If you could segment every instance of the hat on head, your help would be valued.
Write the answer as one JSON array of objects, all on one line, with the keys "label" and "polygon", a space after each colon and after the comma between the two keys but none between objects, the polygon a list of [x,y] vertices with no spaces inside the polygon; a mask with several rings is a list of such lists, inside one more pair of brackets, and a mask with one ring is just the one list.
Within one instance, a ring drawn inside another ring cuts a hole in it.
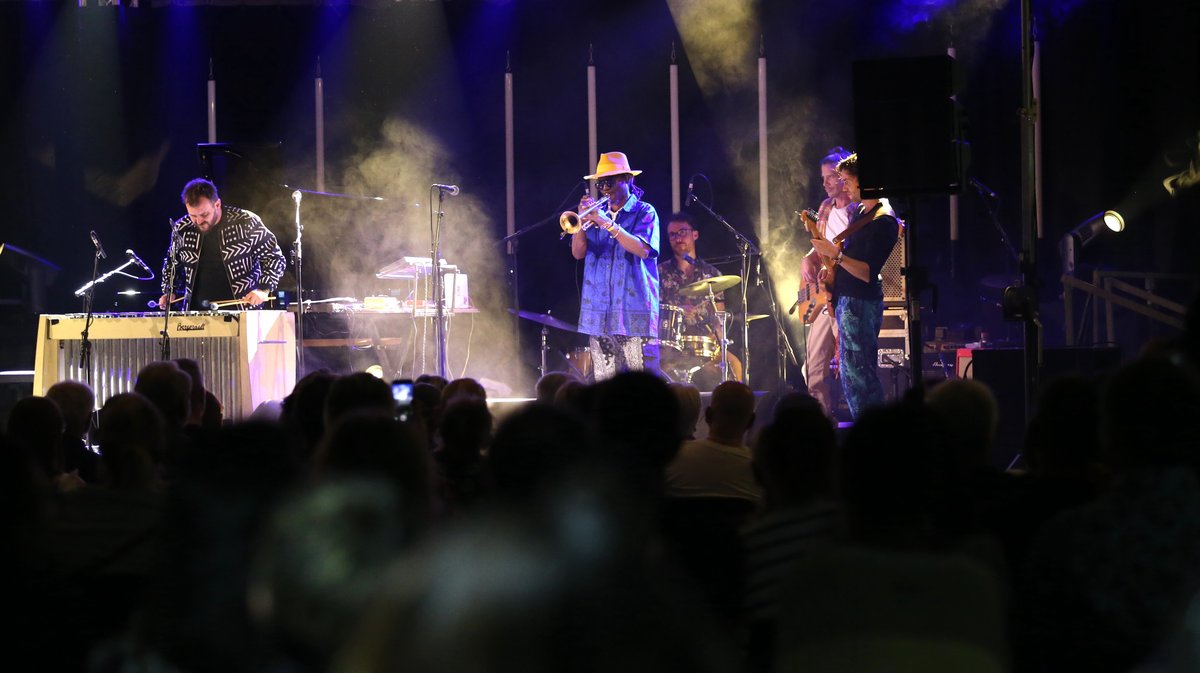
[{"label": "hat on head", "polygon": [[615,175],[628,174],[636,176],[643,172],[640,170],[632,170],[625,154],[621,152],[609,152],[601,155],[597,165],[596,172],[591,175],[584,176],[584,180],[592,180]]}]

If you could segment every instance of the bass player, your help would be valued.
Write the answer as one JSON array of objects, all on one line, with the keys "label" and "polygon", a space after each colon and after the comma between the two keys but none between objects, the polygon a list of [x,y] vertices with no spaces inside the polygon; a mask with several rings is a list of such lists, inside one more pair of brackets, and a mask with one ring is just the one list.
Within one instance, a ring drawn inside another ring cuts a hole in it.
[{"label": "bass player", "polygon": [[[837,398],[831,369],[837,350],[837,327],[832,308],[826,302],[829,295],[824,285],[826,279],[820,278],[821,259],[815,247],[803,258],[801,267],[802,281],[800,307],[809,313],[804,321],[810,323],[806,341],[805,376],[809,393],[820,402],[827,415],[833,418]],[[814,236],[830,242],[848,226],[851,199],[837,171],[837,164],[851,154],[839,146],[830,150],[820,163],[822,181],[827,197],[819,207],[817,221],[808,225],[815,228]]]}]

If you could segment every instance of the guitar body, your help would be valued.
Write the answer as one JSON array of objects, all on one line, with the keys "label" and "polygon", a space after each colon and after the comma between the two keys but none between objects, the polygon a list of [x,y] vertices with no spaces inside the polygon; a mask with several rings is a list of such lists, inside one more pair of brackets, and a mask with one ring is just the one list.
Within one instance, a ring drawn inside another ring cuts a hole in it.
[{"label": "guitar body", "polygon": [[[805,307],[803,318],[804,324],[811,324],[825,307],[831,305],[832,297],[829,289],[832,285],[838,267],[832,258],[821,255],[820,260],[821,270],[818,275],[819,281],[815,284],[803,284],[799,292],[799,303]],[[820,228],[819,217],[815,211],[809,210],[796,212],[797,217],[801,221],[811,237],[818,239],[824,238]]]},{"label": "guitar body", "polygon": [[798,297],[799,304],[805,308],[802,319],[805,324],[811,324],[826,307],[831,305],[832,298],[830,293],[822,283],[812,284],[805,283],[799,292]]}]

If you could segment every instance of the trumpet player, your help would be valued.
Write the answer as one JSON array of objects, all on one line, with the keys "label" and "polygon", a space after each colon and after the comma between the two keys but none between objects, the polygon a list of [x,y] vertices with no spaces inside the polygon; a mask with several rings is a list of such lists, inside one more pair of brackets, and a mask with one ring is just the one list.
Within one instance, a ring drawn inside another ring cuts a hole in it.
[{"label": "trumpet player", "polygon": [[659,218],[654,207],[640,198],[645,192],[634,185],[634,177],[643,171],[631,169],[625,153],[609,152],[600,156],[595,173],[583,179],[593,180],[605,203],[599,208],[587,193],[581,200],[577,225],[571,233],[571,252],[575,259],[584,261],[584,279],[581,292],[579,331],[588,335],[595,380],[610,378],[619,371],[655,368],[655,354],[650,343],[658,338],[659,304],[659,280],[656,262],[659,253],[660,235]]}]

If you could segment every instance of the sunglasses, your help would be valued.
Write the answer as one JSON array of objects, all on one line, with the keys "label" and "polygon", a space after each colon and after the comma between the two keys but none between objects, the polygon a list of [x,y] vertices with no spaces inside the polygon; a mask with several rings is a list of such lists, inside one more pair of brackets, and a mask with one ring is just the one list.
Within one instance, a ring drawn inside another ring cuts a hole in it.
[{"label": "sunglasses", "polygon": [[595,180],[595,186],[599,189],[606,189],[613,186],[619,182],[627,179],[628,175],[619,175],[615,176],[611,176]]}]

